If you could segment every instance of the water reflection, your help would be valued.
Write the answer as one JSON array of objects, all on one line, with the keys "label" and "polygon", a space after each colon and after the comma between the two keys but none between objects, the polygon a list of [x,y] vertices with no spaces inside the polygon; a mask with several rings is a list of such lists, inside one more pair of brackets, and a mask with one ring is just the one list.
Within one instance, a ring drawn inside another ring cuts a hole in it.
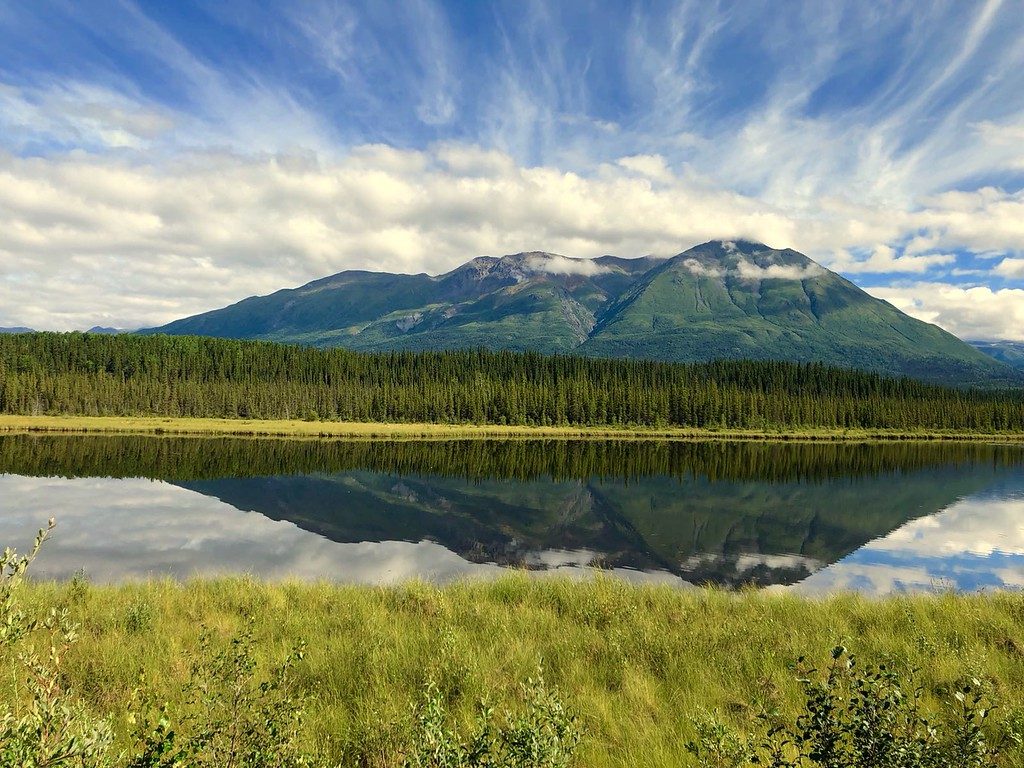
[{"label": "water reflection", "polygon": [[840,561],[812,575],[799,586],[802,591],[817,592],[851,589],[873,593],[943,589],[974,591],[985,589],[1024,589],[1024,480],[1005,484],[998,490],[958,501],[936,514],[910,522],[886,536],[871,542]]},{"label": "water reflection", "polygon": [[59,533],[38,564],[45,575],[63,579],[81,569],[102,582],[153,574],[177,575],[249,572],[262,576],[381,583],[418,577],[440,582],[468,575],[491,575],[508,566],[573,573],[592,565],[630,576],[692,583],[791,585],[810,591],[852,588],[875,592],[949,585],[960,589],[1024,586],[1024,450],[1012,446],[935,444],[857,445],[554,441],[330,442],[0,436],[0,518],[0,542],[25,544],[36,527],[52,513],[60,517]]}]

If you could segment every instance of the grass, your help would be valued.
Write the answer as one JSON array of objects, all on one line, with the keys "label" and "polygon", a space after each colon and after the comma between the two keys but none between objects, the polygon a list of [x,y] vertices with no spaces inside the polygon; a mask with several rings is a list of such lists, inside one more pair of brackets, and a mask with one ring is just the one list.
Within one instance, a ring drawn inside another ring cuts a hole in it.
[{"label": "grass", "polygon": [[[196,645],[203,625],[226,637],[254,615],[256,646],[264,662],[280,661],[299,640],[307,644],[296,678],[310,697],[305,740],[354,765],[394,765],[395,747],[410,728],[410,712],[427,682],[432,682],[467,723],[479,698],[510,710],[522,705],[517,687],[543,663],[546,677],[580,716],[585,730],[580,766],[690,766],[683,744],[694,735],[693,721],[709,711],[738,731],[754,731],[762,709],[794,716],[800,702],[792,664],[802,655],[824,664],[833,645],[844,644],[863,662],[890,662],[902,671],[918,668],[928,707],[942,708],[965,677],[980,677],[1000,703],[994,720],[1013,719],[1024,693],[1024,595],[1011,593],[872,598],[844,594],[817,600],[766,592],[733,593],[633,585],[607,577],[581,581],[514,574],[492,582],[465,582],[439,588],[418,583],[385,588],[289,583],[272,584],[243,578],[179,583],[164,581],[108,586],[40,583],[29,585],[24,600],[31,609],[65,604],[82,626],[80,640],[65,657],[68,680],[96,710],[116,715],[143,673],[173,705],[177,685],[187,671],[183,658]],[[1024,765],[1020,751],[1006,755],[1005,765]]]},{"label": "grass", "polygon": [[1024,440],[1023,432],[966,432],[919,430],[868,430],[809,428],[781,431],[639,427],[597,427],[515,426],[460,424],[335,422],[317,421],[191,418],[95,416],[38,416],[0,415],[0,432],[207,435],[314,438],[350,437],[429,438],[561,437],[698,439],[797,440]]}]

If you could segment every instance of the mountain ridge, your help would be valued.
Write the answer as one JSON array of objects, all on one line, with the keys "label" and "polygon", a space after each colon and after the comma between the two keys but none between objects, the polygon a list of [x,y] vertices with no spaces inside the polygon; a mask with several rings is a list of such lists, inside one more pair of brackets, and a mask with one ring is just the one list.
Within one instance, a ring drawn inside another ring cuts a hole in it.
[{"label": "mountain ridge", "polygon": [[778,359],[805,362],[816,361],[945,383],[1017,386],[1024,376],[936,326],[912,318],[793,249],[774,249],[757,242],[712,240],[667,258],[649,256],[632,259],[610,256],[584,260],[541,251],[475,258],[441,275],[381,273],[351,270],[181,320],[142,332],[250,338],[372,351],[442,349],[475,347],[689,362],[714,359]]}]

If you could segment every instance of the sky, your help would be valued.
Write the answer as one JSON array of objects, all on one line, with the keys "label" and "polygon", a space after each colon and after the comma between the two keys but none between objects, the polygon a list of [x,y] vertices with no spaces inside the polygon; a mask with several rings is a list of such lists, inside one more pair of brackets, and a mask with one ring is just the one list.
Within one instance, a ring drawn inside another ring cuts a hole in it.
[{"label": "sky", "polygon": [[749,239],[799,250],[911,314],[967,338],[1024,340],[1024,0],[879,3],[781,0],[639,2],[567,1],[305,0],[301,3],[0,0],[0,324],[56,330],[154,325],[351,268],[437,274],[477,256],[541,250],[577,257],[673,255],[708,239]]}]

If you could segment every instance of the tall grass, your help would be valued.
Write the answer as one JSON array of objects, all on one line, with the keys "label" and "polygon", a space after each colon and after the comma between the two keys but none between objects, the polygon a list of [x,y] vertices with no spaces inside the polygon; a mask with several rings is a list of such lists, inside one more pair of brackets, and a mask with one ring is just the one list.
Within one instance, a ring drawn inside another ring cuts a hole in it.
[{"label": "tall grass", "polygon": [[[291,692],[305,701],[300,741],[310,750],[345,765],[398,765],[421,730],[425,691],[431,691],[444,712],[436,727],[471,736],[478,729],[481,700],[500,713],[498,726],[510,729],[529,718],[531,694],[522,688],[542,664],[546,685],[559,692],[583,735],[576,754],[582,766],[677,766],[708,764],[686,747],[714,737],[745,742],[765,732],[767,715],[777,723],[795,723],[808,704],[795,664],[801,656],[827,665],[832,647],[844,645],[866,662],[884,665],[902,680],[921,684],[920,707],[935,717],[952,716],[957,694],[966,684],[996,706],[984,724],[988,743],[1001,745],[1000,765],[1024,766],[1018,738],[1024,697],[1024,595],[1007,593],[874,598],[846,594],[815,600],[780,594],[635,586],[608,577],[579,582],[512,575],[490,583],[460,583],[438,589],[421,583],[383,588],[291,583],[271,584],[244,578],[176,583],[169,580],[101,587],[85,582],[30,584],[22,594],[26,612],[66,608],[70,620],[79,623],[81,640],[66,650],[61,676],[91,711],[110,717],[118,745],[131,735],[123,713],[143,675],[152,698],[175,708],[204,634],[223,644],[243,631],[251,633],[252,660],[256,669],[275,670],[304,642],[304,655],[291,667]],[[12,697],[15,680],[5,673],[0,696]]]}]

